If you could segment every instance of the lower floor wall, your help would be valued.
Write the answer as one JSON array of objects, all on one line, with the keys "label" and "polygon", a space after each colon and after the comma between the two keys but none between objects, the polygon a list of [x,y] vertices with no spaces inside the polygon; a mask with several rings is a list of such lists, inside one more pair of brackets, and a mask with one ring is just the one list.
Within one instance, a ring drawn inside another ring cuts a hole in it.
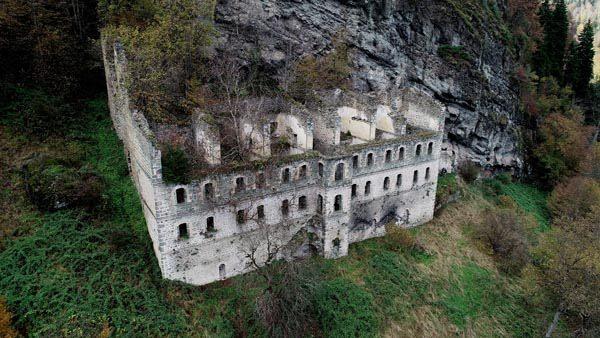
[{"label": "lower floor wall", "polygon": [[370,200],[351,202],[351,207],[344,212],[326,216],[311,215],[280,224],[260,226],[253,231],[224,238],[216,238],[197,244],[162,253],[163,273],[165,278],[197,285],[202,285],[249,272],[276,259],[284,259],[288,260],[316,254],[329,258],[335,258],[347,255],[349,244],[371,238],[385,235],[385,226],[389,223],[404,227],[416,226],[432,219],[435,200],[435,183],[429,183],[411,190]]}]

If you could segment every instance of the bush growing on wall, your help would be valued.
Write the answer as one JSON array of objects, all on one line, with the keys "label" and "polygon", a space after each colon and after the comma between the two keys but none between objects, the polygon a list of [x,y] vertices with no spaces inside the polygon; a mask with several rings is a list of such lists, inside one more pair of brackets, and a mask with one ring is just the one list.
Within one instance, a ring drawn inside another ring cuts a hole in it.
[{"label": "bush growing on wall", "polygon": [[162,153],[162,168],[163,180],[168,183],[176,183],[185,184],[189,183],[190,177],[189,179],[190,164],[186,154],[181,148],[177,148],[169,145],[167,145]]}]

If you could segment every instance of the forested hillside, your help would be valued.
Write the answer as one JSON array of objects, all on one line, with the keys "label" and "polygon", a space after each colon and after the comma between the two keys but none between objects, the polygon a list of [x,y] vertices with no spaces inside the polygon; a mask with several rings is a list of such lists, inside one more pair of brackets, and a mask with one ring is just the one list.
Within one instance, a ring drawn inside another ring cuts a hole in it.
[{"label": "forested hillside", "polygon": [[[454,174],[441,175],[437,198],[439,209],[433,222],[410,230],[390,228],[388,236],[352,245],[348,257],[333,261],[314,258],[287,264],[279,262],[256,272],[199,288],[161,279],[137,194],[130,179],[123,150],[110,122],[98,41],[101,32],[128,39],[139,52],[140,97],[158,115],[177,104],[178,119],[190,104],[203,104],[199,98],[212,99],[201,75],[222,56],[210,48],[217,39],[209,38],[234,7],[220,7],[212,17],[214,3],[183,0],[86,1],[44,0],[4,0],[0,5],[0,198],[0,336],[259,336],[543,336],[600,336],[600,203],[599,86],[590,85],[593,32],[583,28],[573,41],[565,3],[561,0],[536,4],[530,1],[436,1],[436,24],[454,27],[480,43],[479,25],[501,27],[500,35],[483,35],[509,52],[514,68],[509,81],[514,87],[514,124],[518,137],[513,145],[525,162],[522,176],[499,172],[487,178],[479,165],[464,162]],[[302,61],[296,100],[312,95],[305,79],[329,79],[325,85],[344,85],[354,75],[334,57],[324,59],[317,55]],[[477,61],[469,54],[481,45],[458,46],[449,44],[433,53],[448,64],[422,70],[469,73],[468,65]],[[241,93],[271,93],[272,79],[261,76],[263,68],[252,68],[250,84]],[[396,12],[406,5],[414,16],[427,15],[427,8],[408,1],[398,1]],[[501,130],[503,121],[477,112],[478,118]],[[419,40],[429,35],[415,22],[409,31],[420,31]],[[182,102],[160,95],[177,92]],[[199,61],[191,68],[182,54]],[[381,13],[387,13],[384,1],[376,3]],[[339,44],[333,56],[347,55]],[[480,8],[486,8],[486,16],[478,15]]]}]

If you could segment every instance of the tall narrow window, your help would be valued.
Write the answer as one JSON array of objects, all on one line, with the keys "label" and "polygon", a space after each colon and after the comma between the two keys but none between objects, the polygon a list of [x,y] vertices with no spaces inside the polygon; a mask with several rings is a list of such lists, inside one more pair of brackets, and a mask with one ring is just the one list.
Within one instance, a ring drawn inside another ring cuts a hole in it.
[{"label": "tall narrow window", "polygon": [[433,151],[433,142],[430,142],[428,145],[428,155],[432,155]]},{"label": "tall narrow window", "polygon": [[324,167],[323,163],[318,163],[318,173],[319,177],[323,177]]},{"label": "tall narrow window", "polygon": [[225,279],[226,277],[226,271],[225,264],[220,264],[219,267],[219,275],[220,279]]},{"label": "tall narrow window", "polygon": [[369,181],[367,181],[365,185],[365,196],[371,195],[370,194],[371,190],[371,182]]},{"label": "tall narrow window", "polygon": [[417,184],[418,182],[418,170],[415,170],[413,176],[413,184]]},{"label": "tall narrow window", "polygon": [[405,151],[404,147],[400,147],[399,152],[398,160],[401,161],[399,160],[404,160],[405,152]]},{"label": "tall narrow window", "polygon": [[262,172],[261,172],[257,174],[256,180],[256,184],[257,188],[261,189],[265,187],[265,174]]},{"label": "tall narrow window", "polygon": [[336,195],[334,201],[334,211],[341,211],[342,209],[342,195]]},{"label": "tall narrow window", "polygon": [[390,181],[389,177],[385,177],[383,185],[383,189],[386,190],[388,190],[389,189],[389,185]]},{"label": "tall narrow window", "polygon": [[214,217],[210,216],[212,217],[208,217],[206,221],[206,232],[213,232],[215,231],[214,222]]},{"label": "tall narrow window", "polygon": [[392,151],[390,150],[386,150],[385,157],[385,162],[388,163],[391,161],[392,155]]},{"label": "tall narrow window", "polygon": [[351,188],[351,196],[352,198],[356,197],[357,193],[357,184],[353,184]]},{"label": "tall narrow window", "polygon": [[187,223],[183,223],[178,225],[178,238],[181,239],[188,239],[189,237],[188,228]]},{"label": "tall narrow window", "polygon": [[416,148],[416,153],[415,151],[416,157],[419,157],[421,154],[421,148],[422,148],[421,144],[418,144]]},{"label": "tall narrow window", "polygon": [[286,183],[290,181],[290,170],[289,168],[285,168],[283,171],[282,176],[282,182]]},{"label": "tall narrow window", "polygon": [[430,176],[430,168],[428,167],[427,166],[425,176],[425,180],[429,180]]},{"label": "tall narrow window", "polygon": [[184,188],[178,188],[176,191],[176,199],[178,204],[183,203],[185,202],[186,198],[186,193]]},{"label": "tall narrow window", "polygon": [[300,211],[301,210],[305,210],[307,207],[307,200],[306,196],[300,196],[299,199],[298,203]]},{"label": "tall narrow window", "polygon": [[319,194],[318,196],[317,203],[317,213],[322,214],[323,212],[323,199],[322,195]]},{"label": "tall narrow window", "polygon": [[206,200],[212,200],[214,197],[214,188],[212,183],[206,183],[204,186],[204,195]]},{"label": "tall narrow window", "polygon": [[299,179],[303,179],[306,178],[307,174],[307,165],[302,165],[299,170]]},{"label": "tall narrow window", "polygon": [[372,166],[373,164],[373,154],[371,153],[370,152],[367,156],[367,166]]},{"label": "tall narrow window", "polygon": [[289,201],[286,199],[282,201],[281,211],[283,216],[285,217],[288,216],[289,212]]},{"label": "tall narrow window", "polygon": [[244,224],[246,221],[246,217],[245,210],[239,210],[237,211],[236,220],[238,224]]},{"label": "tall narrow window", "polygon": [[243,177],[240,177],[236,178],[236,192],[241,192],[245,190],[245,184],[244,179]]},{"label": "tall narrow window", "polygon": [[343,163],[339,163],[338,165],[337,163],[335,174],[335,181],[342,180],[344,176],[344,165]]},{"label": "tall narrow window", "polygon": [[358,155],[354,155],[352,159],[352,165],[354,169],[358,168],[359,162],[359,157]]},{"label": "tall narrow window", "polygon": [[264,205],[259,205],[257,208],[257,217],[260,221],[261,220],[265,218]]},{"label": "tall narrow window", "polygon": [[402,174],[398,174],[397,177],[396,185],[398,188],[401,187],[402,183]]}]

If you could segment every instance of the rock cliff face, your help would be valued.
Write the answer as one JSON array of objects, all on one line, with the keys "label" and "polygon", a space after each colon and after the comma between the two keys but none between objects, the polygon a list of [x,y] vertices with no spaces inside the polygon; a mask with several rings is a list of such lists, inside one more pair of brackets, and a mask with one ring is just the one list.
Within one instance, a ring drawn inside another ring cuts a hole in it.
[{"label": "rock cliff face", "polygon": [[340,36],[350,48],[353,69],[352,88],[358,92],[381,91],[396,87],[415,87],[437,98],[447,108],[446,127],[446,167],[463,159],[475,160],[485,166],[507,166],[520,168],[522,164],[518,149],[517,107],[518,101],[516,90],[510,80],[514,65],[506,47],[501,43],[499,23],[504,8],[501,2],[472,0],[274,0],[220,0],[216,9],[216,21],[221,34],[219,46],[234,46],[237,55],[246,62],[260,62],[263,69],[274,74],[281,72],[286,62],[310,54],[325,55],[331,50],[333,37]]}]

